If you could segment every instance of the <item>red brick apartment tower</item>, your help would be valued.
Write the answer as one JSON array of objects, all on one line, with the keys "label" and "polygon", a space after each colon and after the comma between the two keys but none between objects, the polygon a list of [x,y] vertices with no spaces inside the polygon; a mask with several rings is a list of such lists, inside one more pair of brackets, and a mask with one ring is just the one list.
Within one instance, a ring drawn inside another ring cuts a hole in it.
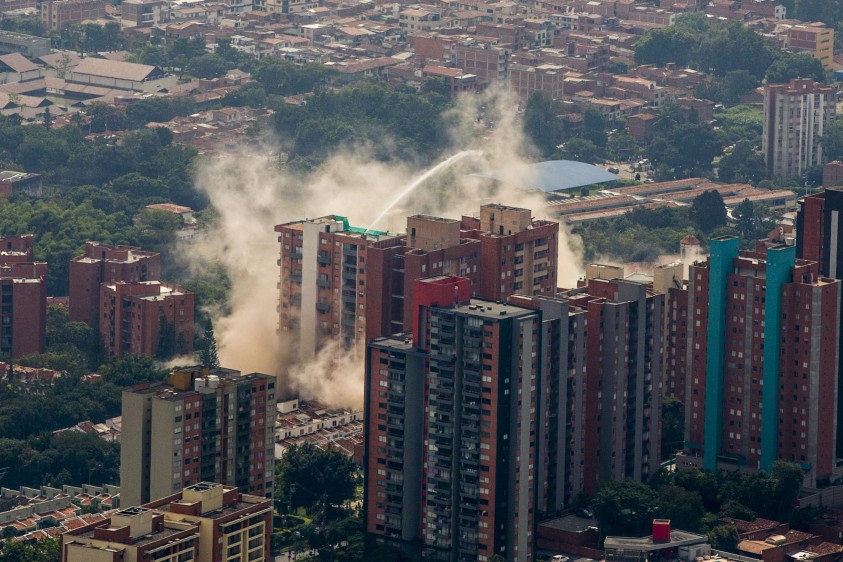
[{"label": "red brick apartment tower", "polygon": [[543,348],[540,381],[538,386],[537,423],[536,441],[538,446],[537,479],[539,488],[536,507],[538,514],[553,514],[568,507],[583,489],[583,475],[585,444],[580,441],[586,436],[584,391],[586,371],[587,310],[571,304],[565,297],[526,297],[517,295],[510,298],[510,304],[541,311],[542,325],[541,339]]},{"label": "red brick apartment tower", "polygon": [[479,269],[482,273],[475,288],[477,298],[504,301],[514,294],[533,296],[540,295],[551,296],[556,293],[559,224],[555,222],[531,219],[531,210],[496,204],[489,204],[481,206],[479,219],[463,216],[463,237],[481,240]]},{"label": "red brick apartment tower", "polygon": [[465,277],[476,287],[483,271],[480,262],[482,242],[473,238],[461,237],[462,226],[460,221],[424,215],[415,215],[407,218],[407,228],[406,251],[403,255],[403,267],[404,271],[402,309],[403,325],[398,325],[398,329],[393,329],[390,333],[413,330],[414,304],[414,292],[417,280],[427,277],[442,275]]},{"label": "red brick apartment tower", "polygon": [[572,434],[573,450],[580,449],[583,460],[581,466],[572,468],[581,472],[578,476],[582,491],[593,495],[599,481],[629,478],[645,479],[657,472],[660,461],[660,405],[661,401],[664,295],[652,292],[646,284],[619,279],[607,280],[594,278],[588,281],[586,286],[560,293],[558,297],[567,299],[570,306],[584,310],[589,328],[585,334],[585,353],[586,375],[576,398],[582,419],[578,432]]},{"label": "red brick apartment tower", "polygon": [[[367,312],[367,292],[371,289],[379,294],[383,292],[383,279],[374,280],[368,260],[371,249],[387,252],[387,256],[380,256],[379,263],[389,263],[388,252],[399,252],[403,244],[402,237],[387,233],[351,227],[345,217],[332,215],[316,219],[297,221],[275,226],[280,246],[280,283],[279,321],[281,338],[290,338],[296,343],[300,359],[311,357],[330,340],[337,340],[348,350],[365,344]],[[376,321],[381,321],[383,315],[375,314]]]},{"label": "red brick apartment tower", "polygon": [[188,486],[204,481],[214,481],[237,487],[242,492],[270,498],[273,492],[275,395],[275,377],[256,373],[243,375],[238,371],[220,368],[209,370],[194,368],[174,371],[167,382],[138,385],[123,392],[122,413],[125,425],[121,443],[121,498],[125,503],[138,504],[167,496]]},{"label": "red brick apartment tower", "polygon": [[408,542],[420,540],[425,549],[445,561],[483,561],[498,553],[509,560],[528,561],[533,559],[534,508],[537,489],[536,397],[541,359],[540,313],[520,307],[472,299],[469,279],[439,276],[418,281],[415,290],[416,309],[412,333],[374,340],[367,348],[366,503],[364,507],[367,532],[380,536]]},{"label": "red brick apartment tower", "polygon": [[[194,321],[194,295],[175,285],[162,284],[158,281],[131,282],[103,283],[101,287],[99,332],[103,352],[108,358],[125,354],[156,356],[162,338],[173,338],[174,351],[178,355],[193,353]],[[161,329],[167,327],[169,331],[161,334]]]},{"label": "red brick apartment tower", "polygon": [[69,260],[69,310],[70,320],[76,322],[84,322],[93,328],[97,327],[99,310],[100,284],[105,283],[149,281],[159,281],[161,272],[160,257],[158,253],[142,251],[139,247],[105,245],[94,242],[86,242],[84,254]]},{"label": "red brick apartment tower", "polygon": [[[688,303],[688,293],[684,278],[684,265],[681,261],[669,264],[661,265],[654,268],[653,292],[665,294],[664,335],[664,351],[662,355],[663,395],[676,398],[684,402],[686,393],[687,375]],[[673,444],[677,450],[681,448],[682,443]]]},{"label": "red brick apartment tower", "polygon": [[33,353],[44,353],[46,343],[46,286],[47,264],[43,262],[35,262],[33,249],[34,235],[29,235],[0,237],[0,317],[2,317],[2,329],[0,329],[0,352],[9,354],[14,358]]},{"label": "red brick apartment tower", "polygon": [[[689,323],[688,354],[690,370],[686,398],[686,463],[707,467],[769,471],[776,458],[802,465],[811,487],[841,476],[834,460],[837,435],[838,351],[840,281],[821,276],[818,262],[795,259],[794,247],[759,245],[758,251],[739,251],[734,243],[732,252],[714,252],[707,262],[693,265],[689,277]],[[712,244],[725,246],[735,238],[715,239]],[[712,348],[718,340],[724,347]],[[774,416],[763,415],[772,409]]]}]

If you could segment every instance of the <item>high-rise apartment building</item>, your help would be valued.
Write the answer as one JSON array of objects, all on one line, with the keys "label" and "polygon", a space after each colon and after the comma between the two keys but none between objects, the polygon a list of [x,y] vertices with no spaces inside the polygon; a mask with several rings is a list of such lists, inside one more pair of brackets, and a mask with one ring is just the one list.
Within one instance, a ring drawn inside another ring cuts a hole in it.
[{"label": "high-rise apartment building", "polygon": [[84,562],[104,560],[111,562],[131,562],[145,560],[160,562],[266,562],[270,561],[270,539],[272,527],[272,505],[270,499],[240,493],[237,488],[215,483],[201,482],[187,487],[179,492],[143,506],[126,507],[104,519],[62,533],[61,554],[63,562]]},{"label": "high-rise apartment building", "polygon": [[373,280],[377,274],[372,271],[369,258],[370,250],[376,248],[386,251],[397,251],[402,245],[402,238],[393,234],[352,227],[345,217],[333,215],[311,220],[304,220],[275,226],[281,248],[280,269],[280,298],[279,309],[281,338],[289,337],[296,341],[300,358],[310,357],[329,340],[338,340],[344,348],[353,348],[364,343],[366,335],[367,297],[370,293],[379,295],[383,292],[382,283]]},{"label": "high-rise apartment building", "polygon": [[690,462],[711,470],[724,468],[771,471],[774,460],[786,460],[802,466],[811,485],[833,480],[843,473],[836,465],[835,454],[838,383],[838,353],[840,281],[822,276],[818,262],[797,259],[795,246],[760,244],[757,252],[739,251],[739,239],[729,236],[712,239],[709,260],[691,266],[688,287],[688,357],[689,379],[686,397],[686,452]]},{"label": "high-rise apartment building", "polygon": [[376,535],[407,541],[420,541],[426,550],[445,560],[462,561],[487,560],[496,553],[508,560],[531,561],[537,487],[536,397],[541,359],[540,312],[515,306],[472,299],[469,279],[441,276],[418,281],[415,290],[415,309],[412,334],[377,339],[368,346],[366,392],[366,529]]},{"label": "high-rise apartment building", "polygon": [[768,173],[771,177],[789,177],[800,176],[808,167],[825,163],[821,138],[836,114],[837,90],[830,86],[807,79],[796,79],[787,84],[767,84],[764,88],[764,112],[762,148]]},{"label": "high-rise apartment building", "polygon": [[126,354],[168,357],[193,353],[194,323],[194,295],[178,286],[164,284],[158,281],[101,283],[100,311],[98,325],[103,354],[108,358]]},{"label": "high-rise apartment building", "polygon": [[137,247],[125,246],[111,246],[88,241],[83,254],[70,260],[69,267],[69,309],[70,321],[83,322],[96,329],[100,312],[100,284],[105,283],[151,281],[159,281],[161,272],[160,257],[158,253],[144,251]]},{"label": "high-rise apartment building", "polygon": [[[543,388],[539,404],[543,430],[541,464],[547,475],[539,484],[546,487],[546,512],[553,512],[565,508],[581,492],[593,495],[599,482],[627,478],[646,479],[659,469],[660,407],[662,380],[662,352],[664,335],[665,295],[655,292],[645,283],[617,278],[611,279],[591,278],[581,287],[558,293],[555,297],[535,297],[531,306],[541,306],[546,331],[543,341],[546,361],[541,378]],[[513,297],[510,302],[517,304],[526,303],[523,297]]]},{"label": "high-rise apartment building", "polygon": [[843,279],[843,209],[843,187],[832,187],[800,199],[796,227],[796,249],[798,258],[819,262],[821,275],[837,279]]},{"label": "high-rise apartment building", "polygon": [[7,354],[14,358],[29,354],[45,352],[46,342],[46,285],[47,263],[34,261],[33,235],[0,237],[0,319],[2,323],[0,330],[0,353]]},{"label": "high-rise apartment building", "polygon": [[351,227],[343,216],[330,216],[275,226],[281,246],[280,273],[280,329],[282,337],[296,338],[301,358],[310,356],[330,339],[337,339],[347,348],[359,346],[373,338],[411,330],[415,281],[425,277],[439,275],[467,277],[473,282],[475,297],[503,302],[512,294],[551,295],[556,291],[558,223],[532,219],[530,210],[494,204],[481,206],[479,218],[467,217],[458,220],[422,215],[408,216],[406,236]]},{"label": "high-rise apartment building", "polygon": [[[843,279],[843,245],[841,235],[840,220],[843,215],[843,190],[834,186],[816,194],[799,199],[799,207],[796,224],[796,256],[800,259],[818,262],[820,275],[835,279]],[[838,333],[839,339],[837,358],[838,362],[838,376],[837,389],[843,389],[843,353],[839,353],[843,346],[843,328]],[[843,429],[843,392],[838,392],[837,427]],[[837,431],[836,449],[838,458],[843,458],[843,431]],[[843,298],[839,303],[843,319]]]},{"label": "high-rise apartment building", "polygon": [[659,420],[665,295],[653,292],[648,284],[620,279],[591,279],[585,286],[550,296],[512,296],[507,304],[471,298],[472,290],[468,278],[438,276],[417,281],[412,331],[374,340],[367,348],[366,405],[366,526],[368,533],[409,543],[417,540],[451,560],[482,560],[498,553],[508,560],[530,560],[534,517],[568,508],[580,492],[593,493],[600,481],[628,478],[645,479],[658,471],[660,439]]},{"label": "high-rise apartment building", "polygon": [[213,481],[236,487],[242,492],[270,498],[273,490],[274,450],[274,425],[276,400],[275,377],[256,373],[244,375],[235,370],[219,368],[208,370],[198,367],[187,370],[173,370],[167,382],[141,384],[123,392],[122,399],[123,432],[121,436],[121,502],[125,505],[137,505],[169,496],[190,485],[205,481]]},{"label": "high-rise apartment building", "polygon": [[482,272],[475,288],[478,297],[491,300],[505,300],[515,294],[532,296],[541,295],[552,296],[557,290],[558,222],[532,219],[530,209],[494,204],[481,205],[479,218],[463,217],[463,228],[468,231],[464,236],[468,238],[475,238],[481,240],[481,254],[479,268]]}]

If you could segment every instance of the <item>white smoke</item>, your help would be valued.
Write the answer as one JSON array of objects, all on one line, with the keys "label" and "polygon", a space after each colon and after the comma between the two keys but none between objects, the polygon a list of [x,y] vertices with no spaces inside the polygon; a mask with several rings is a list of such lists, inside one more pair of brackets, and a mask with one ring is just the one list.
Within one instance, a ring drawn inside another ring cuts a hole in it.
[{"label": "white smoke", "polygon": [[[277,264],[280,249],[273,226],[284,222],[333,214],[347,216],[352,225],[404,232],[407,214],[424,213],[457,219],[464,214],[477,214],[482,203],[495,202],[533,209],[535,218],[542,218],[546,204],[541,194],[520,191],[524,178],[506,174],[527,162],[523,155],[526,146],[516,119],[514,98],[496,91],[482,95],[463,97],[449,118],[452,154],[465,150],[482,150],[482,158],[466,158],[432,177],[395,204],[395,208],[375,224],[371,224],[404,189],[425,172],[403,163],[386,163],[377,160],[368,152],[349,147],[333,156],[315,172],[304,177],[290,173],[265,157],[274,146],[207,161],[197,172],[197,186],[207,193],[219,219],[204,239],[185,250],[196,268],[218,260],[225,268],[231,281],[230,314],[211,310],[221,365],[247,372],[255,371],[282,376],[283,382],[297,388],[303,398],[316,397],[332,405],[361,406],[363,393],[363,357],[354,357],[334,346],[328,346],[310,363],[303,365],[277,334],[280,268]],[[580,244],[562,224],[560,229],[559,284],[570,287],[582,273]],[[493,168],[505,178],[489,193],[489,183],[467,173]],[[477,117],[481,112],[496,122],[492,129],[479,125]]]}]

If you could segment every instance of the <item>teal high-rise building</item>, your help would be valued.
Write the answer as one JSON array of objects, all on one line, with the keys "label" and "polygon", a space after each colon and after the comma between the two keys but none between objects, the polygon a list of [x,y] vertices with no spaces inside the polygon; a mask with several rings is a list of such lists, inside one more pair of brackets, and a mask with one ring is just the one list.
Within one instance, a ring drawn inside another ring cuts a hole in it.
[{"label": "teal high-rise building", "polygon": [[799,463],[813,485],[839,477],[835,456],[838,348],[840,281],[821,277],[818,262],[797,260],[795,247],[781,244],[760,244],[756,251],[739,251],[739,239],[730,236],[712,239],[709,261],[691,266],[688,287],[689,329],[687,354],[690,373],[686,387],[686,454],[704,468],[712,470],[726,467],[770,471],[778,459]]}]

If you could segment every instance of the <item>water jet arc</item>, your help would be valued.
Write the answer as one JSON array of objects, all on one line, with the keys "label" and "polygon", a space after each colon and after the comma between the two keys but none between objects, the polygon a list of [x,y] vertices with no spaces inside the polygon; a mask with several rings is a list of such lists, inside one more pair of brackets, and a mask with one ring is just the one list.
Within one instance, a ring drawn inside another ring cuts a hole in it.
[{"label": "water jet arc", "polygon": [[392,201],[370,224],[365,232],[371,231],[395,206],[427,180],[441,171],[469,156],[478,156],[482,154],[482,151],[476,150],[465,150],[453,155],[427,171],[414,180],[403,190]]}]

